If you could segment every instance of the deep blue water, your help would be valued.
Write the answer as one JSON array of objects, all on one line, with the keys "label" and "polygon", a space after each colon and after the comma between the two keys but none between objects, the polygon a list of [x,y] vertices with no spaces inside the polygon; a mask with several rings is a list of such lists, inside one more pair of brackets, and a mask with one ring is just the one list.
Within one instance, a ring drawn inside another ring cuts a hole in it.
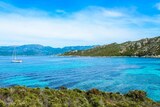
[{"label": "deep blue water", "polygon": [[51,88],[57,88],[61,86],[65,86],[72,89],[75,88],[79,88],[85,90],[93,88],[97,88],[104,91],[125,93],[131,90],[138,89],[143,90],[147,92],[149,97],[156,101],[160,101],[160,59],[152,58],[120,58],[98,57],[50,57],[39,56],[35,57],[20,57],[25,62],[21,63],[11,63],[11,57],[0,57],[0,87],[7,87],[17,85],[24,85],[30,87],[44,87],[48,86]]}]

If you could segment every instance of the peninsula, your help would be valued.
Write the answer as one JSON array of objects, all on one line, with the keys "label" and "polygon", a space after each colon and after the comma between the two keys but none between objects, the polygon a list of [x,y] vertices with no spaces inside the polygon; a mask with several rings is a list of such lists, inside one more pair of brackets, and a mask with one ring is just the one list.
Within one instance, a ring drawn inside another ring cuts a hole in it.
[{"label": "peninsula", "polygon": [[67,52],[61,55],[68,56],[130,56],[147,57],[160,57],[160,36],[157,37],[151,38],[147,38],[136,41],[130,41],[119,44],[117,43],[108,44],[108,45],[99,46],[86,50],[77,51],[73,51]]}]

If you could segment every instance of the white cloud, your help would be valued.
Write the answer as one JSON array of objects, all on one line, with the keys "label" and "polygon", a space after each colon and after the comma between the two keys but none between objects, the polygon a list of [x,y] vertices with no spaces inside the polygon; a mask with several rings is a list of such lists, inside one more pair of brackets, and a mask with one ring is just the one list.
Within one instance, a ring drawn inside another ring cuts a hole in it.
[{"label": "white cloud", "polygon": [[155,6],[159,11],[160,9],[160,2],[158,4],[157,2]]},{"label": "white cloud", "polygon": [[[46,45],[56,46],[77,45],[83,45],[104,44],[114,42],[120,42],[128,40],[133,40],[137,39],[142,38],[140,34],[145,34],[146,37],[151,35],[152,37],[152,32],[156,30],[158,35],[159,31],[158,27],[149,28],[145,28],[146,24],[150,23],[154,25],[160,22],[154,20],[160,17],[156,17],[138,16],[130,15],[128,11],[123,11],[112,9],[108,9],[101,7],[89,7],[83,10],[72,13],[68,13],[62,10],[57,10],[58,13],[63,13],[65,12],[65,16],[58,16],[55,12],[55,14],[50,16],[49,13],[42,11],[34,9],[21,9],[4,3],[0,3],[0,8],[2,8],[6,11],[0,13],[0,45],[10,45],[21,44],[36,43]],[[13,7],[11,11],[9,7]]]},{"label": "white cloud", "polygon": [[60,14],[66,14],[66,12],[64,10],[58,9],[55,11]]}]

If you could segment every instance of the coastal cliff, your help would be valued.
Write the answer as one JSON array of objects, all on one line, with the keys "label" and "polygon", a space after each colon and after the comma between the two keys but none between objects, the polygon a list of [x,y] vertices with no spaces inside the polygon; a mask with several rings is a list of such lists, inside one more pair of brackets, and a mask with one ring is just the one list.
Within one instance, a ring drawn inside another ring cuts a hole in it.
[{"label": "coastal cliff", "polygon": [[157,37],[151,38],[147,38],[136,41],[130,41],[119,44],[115,43],[110,44],[101,46],[98,46],[94,48],[86,50],[80,51],[74,51],[68,52],[62,55],[64,55],[69,56],[67,55],[80,56],[142,56],[151,57],[149,56],[154,57],[160,57],[160,36]]}]

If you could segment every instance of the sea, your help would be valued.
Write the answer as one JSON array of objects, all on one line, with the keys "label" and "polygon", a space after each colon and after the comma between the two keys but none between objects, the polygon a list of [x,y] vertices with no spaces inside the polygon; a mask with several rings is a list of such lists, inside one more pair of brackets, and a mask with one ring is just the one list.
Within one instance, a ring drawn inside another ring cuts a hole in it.
[{"label": "sea", "polygon": [[10,56],[0,56],[0,87],[8,87],[20,85],[30,87],[41,87],[39,88],[49,87],[54,89],[58,89],[59,87],[64,86],[70,89],[74,89],[76,88],[84,90],[88,90],[94,88],[104,91],[109,92],[115,92],[126,93],[131,90],[143,90],[147,92],[147,96],[155,101],[160,101],[160,58],[152,58],[118,57],[72,57],[50,56],[19,56],[18,58],[22,59],[24,63],[11,63],[12,57]]}]

